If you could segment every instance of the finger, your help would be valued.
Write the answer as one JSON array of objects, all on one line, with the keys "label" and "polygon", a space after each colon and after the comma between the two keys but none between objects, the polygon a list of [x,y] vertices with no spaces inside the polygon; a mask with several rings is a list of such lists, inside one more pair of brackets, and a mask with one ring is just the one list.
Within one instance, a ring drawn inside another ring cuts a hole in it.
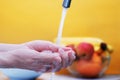
[{"label": "finger", "polygon": [[41,54],[37,54],[37,58],[35,58],[37,62],[39,65],[39,66],[44,65],[49,65],[52,67],[48,67],[47,70],[48,72],[53,71],[57,71],[61,69],[61,61],[62,61],[59,53],[53,53],[50,51],[41,51],[43,52],[38,52]]},{"label": "finger", "polygon": [[65,51],[73,50],[69,47],[63,47],[61,48]]},{"label": "finger", "polygon": [[35,70],[40,73],[41,72],[42,73],[47,72],[48,69],[50,69],[51,65],[44,65],[40,68],[36,67],[39,69]]},{"label": "finger", "polygon": [[46,72],[46,68],[40,68],[42,69],[37,69],[36,72],[41,73],[45,73]]},{"label": "finger", "polygon": [[[59,53],[50,53],[52,52],[49,53],[48,54],[49,50],[48,52],[46,51],[44,51],[41,53],[46,54],[47,54],[45,57],[46,63],[50,65],[51,65],[51,69],[50,67],[47,71],[49,72],[53,72],[57,71],[61,69],[61,61],[62,61]],[[46,52],[47,52],[47,53],[42,53],[44,52]]]},{"label": "finger", "polygon": [[68,53],[69,59],[69,65],[71,65],[75,59],[76,57],[75,58],[75,53],[73,51],[69,51]]},{"label": "finger", "polygon": [[68,61],[70,66],[71,63],[72,65],[73,60],[74,62],[75,56],[75,52],[71,49],[73,48],[67,47],[65,47],[63,48],[66,53],[68,53],[69,58],[68,56],[69,60],[70,61]]},{"label": "finger", "polygon": [[26,43],[29,48],[30,46],[30,48],[40,52],[41,51],[46,50],[50,50],[54,52],[57,52],[59,50],[57,49],[61,47],[49,41],[36,40],[38,41],[30,42]]},{"label": "finger", "polygon": [[59,71],[62,67],[62,60],[59,53],[55,53],[53,54],[58,56],[54,56],[53,60],[53,64],[54,66],[52,68],[52,72],[54,72]]},{"label": "finger", "polygon": [[69,58],[67,57],[69,57],[68,54],[69,53],[66,53],[63,49],[59,49],[59,52],[62,59],[62,67],[65,68],[66,68],[69,62]]},{"label": "finger", "polygon": [[57,66],[56,68],[54,65],[49,65],[51,66],[44,66],[46,67],[46,71],[44,72],[55,72],[60,70],[62,68]]},{"label": "finger", "polygon": [[39,65],[35,67],[31,67],[32,69],[38,72],[42,73],[49,72],[53,72],[53,68],[54,70],[55,68],[53,64],[43,64],[42,63],[42,67],[38,67],[41,66],[41,65]]},{"label": "finger", "polygon": [[53,65],[45,65],[44,66],[46,69],[45,73],[46,72],[51,72],[53,67]]}]

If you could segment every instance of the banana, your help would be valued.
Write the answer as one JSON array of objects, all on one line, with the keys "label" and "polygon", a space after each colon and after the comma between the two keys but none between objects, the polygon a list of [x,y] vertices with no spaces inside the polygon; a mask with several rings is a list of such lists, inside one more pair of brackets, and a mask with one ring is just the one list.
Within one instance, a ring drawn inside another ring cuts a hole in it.
[{"label": "banana", "polygon": [[[63,37],[61,40],[61,44],[60,45],[66,46],[64,45],[72,44],[76,45],[81,42],[86,42],[91,43],[94,47],[95,51],[96,51],[100,49],[100,44],[105,41],[103,41],[103,40],[99,38],[85,37]],[[113,51],[113,47],[112,46],[107,44],[108,49],[106,50],[110,53],[114,52]],[[56,42],[56,38],[52,41],[55,42]]]}]

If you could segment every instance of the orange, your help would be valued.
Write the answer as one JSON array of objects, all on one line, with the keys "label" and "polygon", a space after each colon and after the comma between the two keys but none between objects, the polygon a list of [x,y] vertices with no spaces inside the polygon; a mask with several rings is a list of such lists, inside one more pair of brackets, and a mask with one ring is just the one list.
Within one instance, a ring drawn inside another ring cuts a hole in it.
[{"label": "orange", "polygon": [[101,56],[100,56],[96,53],[94,53],[92,57],[92,60],[91,61],[95,63],[98,63],[102,65],[102,60]]},{"label": "orange", "polygon": [[78,72],[82,77],[91,78],[98,77],[99,74],[102,69],[102,65],[98,63],[93,60],[94,61],[90,60],[92,61],[80,60],[77,65],[76,68],[76,69]]}]

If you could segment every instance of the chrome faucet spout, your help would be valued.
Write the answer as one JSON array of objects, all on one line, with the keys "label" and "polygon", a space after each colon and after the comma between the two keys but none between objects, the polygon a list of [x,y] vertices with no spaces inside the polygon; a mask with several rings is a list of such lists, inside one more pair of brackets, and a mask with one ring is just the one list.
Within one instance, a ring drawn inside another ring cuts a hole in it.
[{"label": "chrome faucet spout", "polygon": [[69,8],[71,4],[71,0],[64,0],[63,3],[62,7],[63,6],[65,8]]}]

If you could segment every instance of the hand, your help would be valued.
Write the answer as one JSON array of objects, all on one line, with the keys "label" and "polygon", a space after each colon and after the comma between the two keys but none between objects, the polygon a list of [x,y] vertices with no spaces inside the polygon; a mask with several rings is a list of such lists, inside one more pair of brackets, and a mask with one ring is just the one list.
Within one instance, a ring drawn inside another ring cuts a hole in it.
[{"label": "hand", "polygon": [[51,42],[47,41],[43,41],[37,40],[38,41],[33,41],[25,43],[27,46],[28,47],[34,50],[39,52],[49,50],[50,52],[51,50],[53,54],[54,52],[59,54],[60,58],[61,56],[62,62],[61,61],[62,64],[63,69],[64,68],[71,64],[72,64],[72,63],[75,58],[75,54],[73,53],[75,53],[71,48],[59,46],[55,44],[54,44]]},{"label": "hand", "polygon": [[20,43],[21,47],[18,48],[13,50],[9,51],[6,52],[8,59],[9,59],[11,60],[7,63],[9,66],[10,67],[14,67],[19,68],[28,69],[36,71],[45,72],[57,71],[68,66],[72,63],[75,58],[74,51],[73,53],[72,49],[66,47],[62,47],[54,44],[48,41],[44,41],[38,40],[37,41],[33,41],[21,44]]}]

